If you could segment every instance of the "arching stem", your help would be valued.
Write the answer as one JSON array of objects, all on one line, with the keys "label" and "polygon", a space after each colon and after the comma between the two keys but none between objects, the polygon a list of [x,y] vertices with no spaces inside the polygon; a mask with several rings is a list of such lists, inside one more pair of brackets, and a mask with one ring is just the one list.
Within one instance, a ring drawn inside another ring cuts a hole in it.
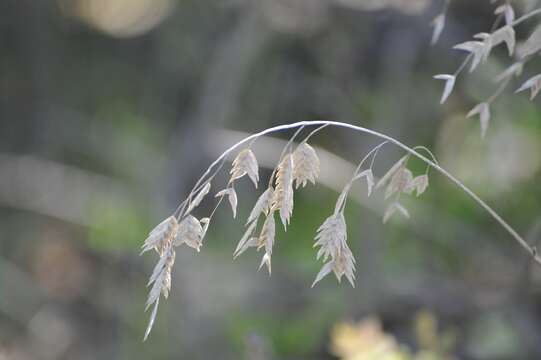
[{"label": "arching stem", "polygon": [[314,126],[330,126],[344,128],[371,135],[387,141],[402,149],[411,155],[419,159],[436,170],[447,178],[471,198],[494,218],[512,237],[520,246],[530,254],[535,262],[541,265],[541,258],[538,254],[535,248],[531,246],[494,210],[476,194],[459,180],[446,170],[432,160],[423,155],[414,149],[391,137],[382,133],[363,127],[347,123],[334,121],[319,120],[313,121],[304,121],[272,127],[247,137],[233,145],[220,155],[209,167],[198,182],[199,185],[213,170],[220,163],[232,152],[240,146],[258,137],[272,133],[303,127]]}]

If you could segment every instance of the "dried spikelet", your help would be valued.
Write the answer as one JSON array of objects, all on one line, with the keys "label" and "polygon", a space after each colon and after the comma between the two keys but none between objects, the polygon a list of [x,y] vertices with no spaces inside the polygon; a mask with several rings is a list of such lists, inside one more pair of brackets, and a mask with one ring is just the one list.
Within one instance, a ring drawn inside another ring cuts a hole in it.
[{"label": "dried spikelet", "polygon": [[405,156],[398,160],[377,183],[375,188],[378,189],[386,185],[391,179],[396,172],[405,167],[405,165],[409,157],[409,155],[405,155]]},{"label": "dried spikelet", "polygon": [[481,50],[481,61],[485,63],[488,59],[492,50],[493,46],[494,46],[492,42],[492,34],[482,32],[475,35],[474,34],[474,39],[480,40],[483,45],[483,46]]},{"label": "dried spikelet", "polygon": [[304,188],[309,180],[313,184],[315,184],[316,179],[319,175],[320,167],[320,162],[316,152],[311,146],[306,143],[302,143],[297,147],[292,156],[294,165],[293,174],[293,178],[296,184],[297,190],[301,184]]},{"label": "dried spikelet", "polygon": [[274,215],[272,211],[264,222],[258,241],[258,249],[264,248],[265,252],[263,257],[259,268],[261,268],[264,263],[267,267],[269,274],[271,274],[271,261],[272,251],[274,243],[275,237],[275,224]]},{"label": "dried spikelet", "polygon": [[227,195],[233,214],[233,218],[237,217],[236,216],[237,205],[238,201],[237,194],[233,186],[223,190],[219,192],[214,196],[217,197],[222,197]]},{"label": "dried spikelet", "polygon": [[429,183],[429,180],[428,175],[424,174],[414,178],[413,180],[409,182],[405,191],[405,192],[409,194],[413,192],[414,191],[416,192],[416,196],[419,196],[425,192],[428,187]]},{"label": "dried spikelet", "polygon": [[516,92],[521,92],[530,89],[531,94],[530,99],[533,100],[538,94],[541,89],[541,74],[539,74],[529,79],[525,82],[522,85]]},{"label": "dried spikelet", "polygon": [[533,55],[541,51],[541,25],[538,25],[526,41],[520,48],[520,57],[523,58]]},{"label": "dried spikelet", "polygon": [[333,271],[339,282],[344,274],[353,287],[354,283],[355,260],[352,253],[347,244],[347,229],[345,219],[343,213],[339,212],[334,214],[325,220],[325,222],[318,228],[316,237],[314,247],[320,247],[317,254],[317,259],[323,258],[326,263],[321,269],[312,285],[313,286],[332,271]]},{"label": "dried spikelet", "polygon": [[434,45],[438,42],[445,27],[446,19],[446,15],[447,14],[443,13],[435,17],[432,22],[431,25],[433,28],[433,32],[431,42],[432,45]]},{"label": "dried spikelet", "polygon": [[233,161],[232,168],[230,172],[231,176],[231,181],[238,179],[244,176],[244,175],[248,175],[251,180],[257,189],[259,177],[258,172],[258,163],[256,158],[253,152],[249,149],[243,149],[237,156]]},{"label": "dried spikelet", "polygon": [[456,80],[456,77],[453,75],[444,74],[440,74],[433,77],[436,79],[445,81],[445,84],[443,93],[440,102],[442,105],[446,101],[452,92],[454,88]]},{"label": "dried spikelet", "polygon": [[413,179],[413,176],[410,170],[402,166],[395,173],[392,177],[386,190],[385,195],[385,200],[395,194],[404,192],[408,194],[409,186]]},{"label": "dried spikelet", "polygon": [[233,254],[234,258],[238,257],[240,255],[244,252],[249,248],[258,246],[258,238],[252,236],[254,233],[257,226],[257,221],[253,221],[248,227],[245,233],[239,242]]},{"label": "dried spikelet", "polygon": [[507,25],[497,30],[491,35],[490,39],[490,43],[492,47],[494,47],[502,43],[506,44],[508,50],[509,56],[513,55],[516,43],[516,36],[514,28],[509,25]]},{"label": "dried spikelet", "polygon": [[203,240],[206,234],[210,223],[210,218],[208,217],[206,217],[199,220],[200,224],[202,224],[201,238],[201,242]]},{"label": "dried spikelet", "polygon": [[262,214],[267,214],[270,208],[273,195],[273,188],[269,187],[258,199],[248,218],[247,224],[255,220]]},{"label": "dried spikelet", "polygon": [[373,173],[371,169],[368,169],[363,171],[357,175],[353,178],[353,182],[364,177],[366,178],[368,190],[368,196],[370,196],[373,190],[375,183],[374,177]]},{"label": "dried spikelet", "polygon": [[475,35],[474,38],[482,40],[484,44],[483,53],[483,61],[486,61],[488,58],[492,49],[500,44],[505,43],[508,49],[509,57],[513,55],[516,43],[516,37],[514,28],[509,25],[500,28],[491,34],[485,33],[480,33]]},{"label": "dried spikelet", "polygon": [[469,118],[474,116],[479,115],[481,131],[481,137],[484,138],[488,129],[489,124],[490,120],[490,107],[488,103],[484,102],[477,105],[468,113],[466,117]]},{"label": "dried spikelet", "polygon": [[170,216],[154,228],[149,234],[142,247],[141,254],[146,252],[152,249],[154,249],[162,256],[164,249],[168,247],[172,242],[177,233],[178,227],[178,222],[174,216]]},{"label": "dried spikelet", "polygon": [[195,208],[200,204],[203,199],[209,192],[211,187],[211,183],[207,182],[205,185],[198,193],[190,203],[190,204],[187,210],[186,209],[186,214],[188,214]]},{"label": "dried spikelet", "polygon": [[377,184],[376,188],[380,187],[388,183],[385,194],[386,199],[394,195],[397,195],[394,201],[389,205],[384,213],[383,222],[385,223],[397,212],[401,213],[404,217],[409,218],[409,212],[400,204],[398,202],[400,194],[404,193],[409,195],[415,191],[417,196],[419,196],[426,191],[429,184],[429,179],[427,173],[414,178],[410,170],[406,168],[406,166],[409,155],[406,155],[397,162],[391,168]]},{"label": "dried spikelet", "polygon": [[147,300],[145,310],[148,310],[149,307],[154,304],[154,306],[148,326],[145,333],[144,340],[146,340],[153,326],[157,312],[157,308],[159,303],[159,298],[162,293],[165,298],[168,297],[171,286],[171,272],[175,259],[175,250],[170,246],[165,251],[163,255],[158,262],[155,267],[148,283],[148,286],[152,286]]},{"label": "dried spikelet", "polygon": [[410,217],[409,213],[407,209],[397,202],[393,202],[393,203],[389,205],[384,214],[383,221],[384,224],[388,222],[393,215],[397,212],[398,212],[404,216],[405,218],[409,219]]},{"label": "dried spikelet", "polygon": [[184,243],[188,246],[194,248],[199,252],[202,244],[202,239],[203,229],[199,220],[192,215],[188,215],[187,217],[180,222],[177,233],[174,239],[173,244],[174,246],[178,246]]},{"label": "dried spikelet", "polygon": [[472,54],[473,58],[471,62],[470,72],[473,72],[478,66],[486,57],[486,43],[479,41],[468,41],[463,43],[455,45],[453,49],[466,51]]},{"label": "dried spikelet", "polygon": [[293,210],[293,175],[294,163],[292,155],[288,153],[278,165],[276,179],[276,186],[273,195],[271,208],[271,212],[274,211],[279,210],[280,218],[285,228],[288,224]]}]

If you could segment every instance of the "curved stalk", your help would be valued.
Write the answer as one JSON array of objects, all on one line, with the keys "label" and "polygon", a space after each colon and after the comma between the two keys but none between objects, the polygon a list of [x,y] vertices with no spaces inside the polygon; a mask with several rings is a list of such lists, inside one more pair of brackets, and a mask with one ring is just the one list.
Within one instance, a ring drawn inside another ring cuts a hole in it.
[{"label": "curved stalk", "polygon": [[429,165],[447,178],[463,191],[494,218],[512,237],[522,248],[530,254],[535,262],[541,265],[541,258],[538,254],[536,248],[529,245],[527,241],[515,230],[494,210],[476,194],[459,180],[446,170],[432,160],[428,158],[394,138],[379,132],[364,127],[342,122],[322,120],[317,120],[313,121],[304,121],[272,127],[251,135],[236,143],[223,152],[209,167],[201,177],[197,184],[199,184],[210,174],[214,168],[232,152],[240,146],[252,140],[264,135],[301,127],[314,126],[331,126],[345,128],[377,137],[395,145]]}]

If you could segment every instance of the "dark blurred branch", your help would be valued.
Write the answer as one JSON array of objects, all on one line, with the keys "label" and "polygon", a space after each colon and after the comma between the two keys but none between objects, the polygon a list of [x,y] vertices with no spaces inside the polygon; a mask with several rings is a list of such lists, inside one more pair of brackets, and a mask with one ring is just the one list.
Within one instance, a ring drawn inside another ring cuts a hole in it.
[{"label": "dark blurred branch", "polygon": [[179,122],[179,126],[171,140],[171,148],[168,153],[172,155],[171,174],[171,185],[173,198],[178,198],[178,191],[184,191],[188,180],[184,175],[199,167],[200,155],[195,151],[200,143],[208,140],[206,135],[209,127],[224,127],[234,114],[236,110],[241,90],[253,64],[269,41],[271,32],[264,26],[263,27],[257,5],[249,3],[245,6],[239,16],[239,22],[231,32],[223,38],[210,62],[205,81],[204,81],[196,110],[190,120],[192,126],[187,126],[185,121]]}]

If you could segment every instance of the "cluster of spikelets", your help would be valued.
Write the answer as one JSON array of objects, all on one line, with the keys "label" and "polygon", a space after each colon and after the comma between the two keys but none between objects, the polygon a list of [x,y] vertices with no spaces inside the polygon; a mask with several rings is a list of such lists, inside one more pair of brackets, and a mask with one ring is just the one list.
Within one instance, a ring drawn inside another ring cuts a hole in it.
[{"label": "cluster of spikelets", "polygon": [[[526,63],[541,52],[541,23],[536,27],[525,41],[517,44],[515,28],[527,20],[541,13],[541,9],[533,9],[531,4],[525,8],[525,12],[522,16],[517,18],[515,9],[509,0],[500,1],[492,0],[491,3],[499,3],[495,9],[496,20],[491,32],[485,32],[474,35],[472,40],[455,45],[454,49],[466,52],[467,56],[457,70],[451,74],[439,74],[434,77],[445,82],[444,90],[441,99],[442,104],[446,101],[453,91],[458,76],[469,66],[469,71],[473,72],[482,64],[487,61],[493,49],[502,44],[506,46],[509,56],[514,60],[502,73],[494,77],[494,82],[498,84],[496,91],[485,100],[479,103],[470,110],[467,115],[468,118],[478,116],[480,121],[481,136],[484,137],[488,129],[491,116],[490,106],[504,91],[510,84],[514,78],[521,76]],[[516,92],[529,90],[531,94],[531,101],[535,98],[541,89],[541,74],[531,77],[523,82]],[[434,28],[432,42],[437,42],[444,28],[446,15],[450,0],[446,0],[444,9],[433,21]]]},{"label": "cluster of spikelets", "polygon": [[[229,181],[226,188],[216,193],[216,197],[220,198],[214,210],[209,217],[198,219],[191,214],[210,191],[212,177],[196,187],[181,206],[179,212],[167,218],[152,230],[142,246],[142,253],[154,249],[160,258],[153,271],[148,283],[150,291],[146,305],[146,309],[153,307],[149,324],[145,336],[145,340],[153,326],[161,294],[167,299],[171,286],[171,273],[175,258],[175,248],[183,244],[199,251],[213,215],[223,198],[227,197],[234,217],[236,216],[237,196],[234,185],[238,179],[248,176],[257,188],[259,179],[257,158],[249,147],[239,152],[232,164]],[[376,147],[363,159],[338,198],[333,214],[324,221],[317,231],[314,247],[318,247],[317,260],[322,260],[324,264],[312,285],[313,286],[332,271],[339,281],[345,276],[354,287],[355,259],[347,243],[347,229],[344,212],[348,194],[354,182],[361,179],[366,179],[369,196],[376,189],[385,187],[385,198],[391,200],[382,220],[386,222],[397,212],[408,218],[408,212],[399,202],[401,194],[423,193],[428,185],[428,173],[415,177],[407,167],[409,155],[402,157],[376,184],[372,170],[376,155],[384,143]],[[270,275],[272,254],[276,232],[276,214],[286,230],[292,215],[294,203],[294,191],[310,183],[315,184],[320,171],[320,161],[314,148],[307,143],[306,139],[292,149],[291,140],[284,150],[277,166],[271,175],[267,187],[259,197],[249,215],[246,224],[246,230],[233,253],[235,258],[251,248],[264,251],[259,268],[266,266]],[[369,169],[363,169],[364,163],[371,158],[371,163]]]}]

